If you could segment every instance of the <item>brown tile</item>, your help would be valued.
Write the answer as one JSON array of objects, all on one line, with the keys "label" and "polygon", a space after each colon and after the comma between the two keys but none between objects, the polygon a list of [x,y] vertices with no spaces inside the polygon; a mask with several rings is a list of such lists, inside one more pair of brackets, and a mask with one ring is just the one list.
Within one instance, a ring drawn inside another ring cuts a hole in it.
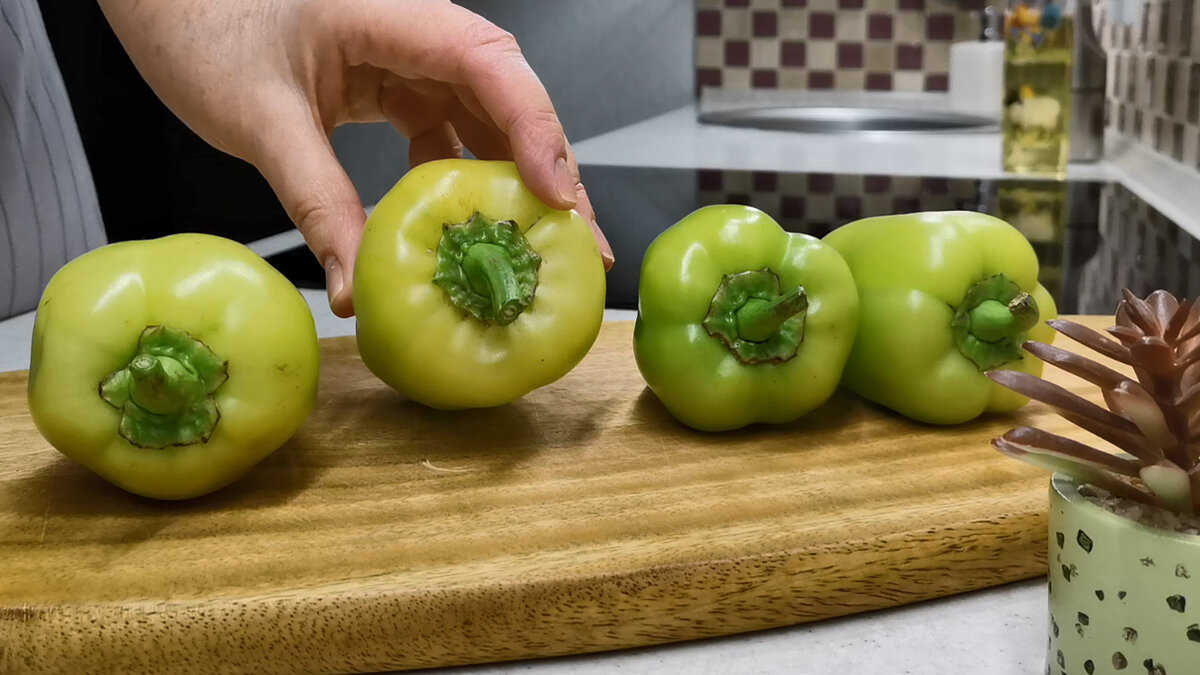
[{"label": "brown tile", "polygon": [[896,196],[893,201],[893,212],[897,214],[906,214],[921,211],[920,202],[916,197],[908,196]]},{"label": "brown tile", "polygon": [[836,18],[834,13],[830,12],[811,12],[809,15],[809,38],[834,38],[836,30]]},{"label": "brown tile", "polygon": [[825,194],[832,193],[834,189],[834,178],[833,174],[815,173],[808,176],[808,191],[815,194]]},{"label": "brown tile", "polygon": [[773,11],[756,11],[753,13],[752,26],[752,35],[755,37],[773,37],[777,35],[779,30],[777,13]]},{"label": "brown tile", "polygon": [[780,46],[781,53],[780,60],[781,64],[786,67],[802,67],[806,65],[806,46],[804,42],[798,41],[788,41],[784,40]]},{"label": "brown tile", "polygon": [[836,198],[835,203],[835,215],[837,219],[845,221],[851,221],[856,220],[862,217],[862,200],[859,196],[853,195],[841,195]]},{"label": "brown tile", "polygon": [[839,9],[862,9],[864,6],[864,0],[838,0],[838,5]]},{"label": "brown tile", "polygon": [[866,89],[873,91],[888,91],[892,90],[892,74],[889,72],[882,73],[868,72],[866,76]]},{"label": "brown tile", "polygon": [[898,7],[901,10],[925,10],[925,0],[899,0]]},{"label": "brown tile", "polygon": [[926,22],[926,38],[930,40],[953,40],[955,31],[954,18],[954,14],[942,13],[938,13],[929,15]]},{"label": "brown tile", "polygon": [[725,7],[748,7],[750,4],[750,0],[725,0]]},{"label": "brown tile", "polygon": [[702,36],[717,36],[721,35],[721,29],[722,25],[721,21],[722,13],[718,10],[698,10],[696,20],[696,34]]},{"label": "brown tile", "polygon": [[719,170],[706,169],[698,170],[698,186],[700,191],[719,191],[723,189],[723,172]]},{"label": "brown tile", "polygon": [[757,69],[752,71],[751,76],[751,84],[753,88],[764,88],[773,89],[778,87],[778,70],[773,70]]},{"label": "brown tile", "polygon": [[701,68],[696,70],[696,83],[698,88],[705,87],[721,87],[723,83],[722,70],[718,68]]},{"label": "brown tile", "polygon": [[778,174],[775,172],[753,172],[752,179],[755,192],[775,192],[778,188]]},{"label": "brown tile", "polygon": [[805,218],[805,200],[803,196],[797,195],[785,195],[781,201],[781,216],[785,218]]},{"label": "brown tile", "polygon": [[923,46],[920,44],[898,44],[896,48],[896,68],[899,70],[921,70],[923,67]]},{"label": "brown tile", "polygon": [[807,0],[782,0],[782,7],[807,7]]},{"label": "brown tile", "polygon": [[871,194],[884,193],[891,189],[891,180],[889,176],[885,175],[866,175],[863,180],[863,186],[866,193]]},{"label": "brown tile", "polygon": [[837,49],[837,67],[840,69],[861,69],[863,66],[863,45],[860,43],[839,43]]},{"label": "brown tile", "polygon": [[816,90],[825,90],[832,89],[834,85],[833,71],[810,71],[808,79],[808,88]]},{"label": "brown tile", "polygon": [[944,73],[932,73],[926,75],[925,82],[925,91],[949,91],[949,83],[948,74]]},{"label": "brown tile", "polygon": [[891,40],[893,36],[893,20],[891,15],[879,13],[868,15],[867,22],[867,38],[870,40]]},{"label": "brown tile", "polygon": [[724,56],[726,66],[744,67],[749,65],[749,52],[750,46],[748,41],[740,40],[733,40],[725,43]]}]

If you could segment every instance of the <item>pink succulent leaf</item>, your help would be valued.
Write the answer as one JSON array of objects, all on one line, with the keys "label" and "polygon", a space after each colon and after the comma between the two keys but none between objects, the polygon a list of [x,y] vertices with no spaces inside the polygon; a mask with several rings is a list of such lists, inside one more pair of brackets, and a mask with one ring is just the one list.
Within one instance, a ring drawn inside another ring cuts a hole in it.
[{"label": "pink succulent leaf", "polygon": [[1073,439],[1030,427],[1017,427],[1005,433],[1002,438],[1028,452],[1049,455],[1078,462],[1099,470],[1122,474],[1133,477],[1138,476],[1142,465],[1137,462],[1090,447]]},{"label": "pink succulent leaf", "polygon": [[1035,400],[1040,401],[1057,409],[1067,411],[1102,422],[1116,429],[1136,434],[1139,430],[1132,422],[1113,413],[1059,386],[1025,372],[1001,369],[988,371],[985,375],[1002,386]]},{"label": "pink succulent leaf", "polygon": [[1179,441],[1171,431],[1163,412],[1157,402],[1139,383],[1126,379],[1116,387],[1103,392],[1110,409],[1133,422],[1147,439],[1159,448],[1166,449],[1175,447]]},{"label": "pink succulent leaf", "polygon": [[1164,290],[1160,289],[1153,292],[1145,299],[1154,315],[1158,326],[1163,328],[1164,333],[1170,328],[1170,324],[1181,303],[1174,295]]},{"label": "pink succulent leaf", "polygon": [[1099,421],[1068,412],[1059,412],[1064,419],[1106,441],[1135,457],[1144,463],[1151,464],[1161,460],[1164,456],[1162,449],[1155,446],[1137,432],[1130,432],[1116,429]]},{"label": "pink succulent leaf", "polygon": [[1169,342],[1177,344],[1184,328],[1186,327],[1191,316],[1194,300],[1188,299],[1179,304],[1168,322],[1165,322],[1166,328],[1163,335],[1165,339]]},{"label": "pink succulent leaf", "polygon": [[1111,493],[1138,502],[1151,505],[1160,505],[1159,500],[1150,494],[1137,489],[1106,472],[1072,458],[1038,452],[1036,448],[1024,447],[1003,437],[992,439],[993,446],[1003,454],[1048,471],[1066,474],[1081,482],[1105,489]]},{"label": "pink succulent leaf", "polygon": [[1128,319],[1146,334],[1161,334],[1163,327],[1159,325],[1154,311],[1148,303],[1135,295],[1128,289],[1123,289],[1124,301],[1121,305],[1127,312]]},{"label": "pink succulent leaf", "polygon": [[1174,362],[1174,367],[1181,370],[1189,368],[1200,361],[1200,346],[1193,347],[1183,353],[1180,359]]},{"label": "pink succulent leaf", "polygon": [[1127,347],[1140,341],[1144,335],[1140,330],[1127,326],[1114,326],[1106,328],[1107,332],[1115,337]]},{"label": "pink succulent leaf", "polygon": [[1169,509],[1178,513],[1193,514],[1192,486],[1187,472],[1176,465],[1165,460],[1157,464],[1146,466],[1141,469],[1140,476],[1146,487],[1158,497]]},{"label": "pink succulent leaf", "polygon": [[1188,321],[1181,330],[1177,340],[1179,342],[1185,342],[1200,335],[1200,304],[1193,304]]},{"label": "pink succulent leaf", "polygon": [[1050,363],[1063,370],[1101,387],[1112,387],[1127,379],[1126,376],[1095,361],[1069,351],[1041,342],[1030,341],[1023,344],[1023,348],[1045,362]]},{"label": "pink succulent leaf", "polygon": [[1190,387],[1176,398],[1172,405],[1179,409],[1186,411],[1191,411],[1200,410],[1200,381],[1192,383]]},{"label": "pink succulent leaf", "polygon": [[1109,339],[1102,334],[1078,323],[1063,319],[1055,319],[1045,322],[1058,332],[1078,342],[1103,355],[1122,363],[1128,364],[1132,363],[1128,350],[1125,346],[1113,340]]},{"label": "pink succulent leaf", "polygon": [[1160,337],[1151,336],[1143,338],[1137,343],[1130,346],[1130,353],[1137,362],[1138,366],[1154,376],[1164,376],[1174,374],[1178,369],[1173,348]]}]

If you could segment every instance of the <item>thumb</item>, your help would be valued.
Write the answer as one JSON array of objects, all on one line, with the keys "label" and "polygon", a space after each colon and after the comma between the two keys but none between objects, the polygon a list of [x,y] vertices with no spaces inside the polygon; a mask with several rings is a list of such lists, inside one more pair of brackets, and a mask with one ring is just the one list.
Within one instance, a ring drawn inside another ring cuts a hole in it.
[{"label": "thumb", "polygon": [[259,142],[259,152],[253,163],[264,176],[325,271],[329,304],[334,314],[340,317],[353,316],[352,288],[353,270],[366,216],[360,197],[334,152],[328,137],[308,118],[297,124],[275,124],[275,130]]}]

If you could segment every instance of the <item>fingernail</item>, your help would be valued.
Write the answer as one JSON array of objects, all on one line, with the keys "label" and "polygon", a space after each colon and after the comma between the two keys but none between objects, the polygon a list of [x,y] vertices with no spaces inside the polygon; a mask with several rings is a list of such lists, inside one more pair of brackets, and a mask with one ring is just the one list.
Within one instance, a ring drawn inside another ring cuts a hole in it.
[{"label": "fingernail", "polygon": [[341,265],[336,257],[330,256],[326,261],[325,266],[327,290],[330,304],[332,305],[337,297],[341,294],[344,287],[344,278]]},{"label": "fingernail", "polygon": [[565,203],[573,205],[577,203],[576,190],[576,182],[569,168],[565,158],[559,157],[556,162],[555,169],[556,186],[560,199]]}]

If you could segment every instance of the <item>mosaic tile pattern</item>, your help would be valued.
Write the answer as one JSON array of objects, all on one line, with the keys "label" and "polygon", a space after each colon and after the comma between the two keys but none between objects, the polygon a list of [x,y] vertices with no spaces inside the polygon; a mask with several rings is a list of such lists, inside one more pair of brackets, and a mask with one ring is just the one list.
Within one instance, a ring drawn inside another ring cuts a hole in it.
[{"label": "mosaic tile pattern", "polygon": [[1101,37],[1108,52],[1108,125],[1140,143],[1191,167],[1200,169],[1200,8],[1194,0],[1144,0],[1140,25],[1106,25]]},{"label": "mosaic tile pattern", "polygon": [[1157,289],[1165,289],[1180,297],[1200,297],[1200,241],[1190,236],[1166,217],[1124,187],[1110,183],[1103,190],[1100,203],[1099,237],[1095,253],[1083,266],[1080,275],[1080,306],[1088,313],[1112,313],[1124,287],[1142,297]]},{"label": "mosaic tile pattern", "polygon": [[978,12],[986,0],[966,0],[954,6],[939,0],[696,0],[696,75],[697,93],[704,87],[862,90],[943,91],[948,89],[950,44],[977,38],[980,25]]}]

